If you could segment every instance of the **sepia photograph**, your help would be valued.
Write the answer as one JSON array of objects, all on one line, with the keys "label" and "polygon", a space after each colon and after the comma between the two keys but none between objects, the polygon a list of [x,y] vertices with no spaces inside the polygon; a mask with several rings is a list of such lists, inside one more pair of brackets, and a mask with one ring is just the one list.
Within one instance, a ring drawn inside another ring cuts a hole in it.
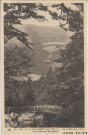
[{"label": "sepia photograph", "polygon": [[16,128],[50,128],[54,127],[59,128],[85,128],[85,85],[84,80],[85,78],[84,73],[85,69],[84,52],[84,48],[85,44],[84,39],[84,3],[80,2],[76,3],[70,2],[69,3],[57,1],[51,2],[40,1],[38,2],[24,2],[26,3],[18,2],[3,2],[3,14],[4,40],[4,120],[5,128],[9,129]]}]

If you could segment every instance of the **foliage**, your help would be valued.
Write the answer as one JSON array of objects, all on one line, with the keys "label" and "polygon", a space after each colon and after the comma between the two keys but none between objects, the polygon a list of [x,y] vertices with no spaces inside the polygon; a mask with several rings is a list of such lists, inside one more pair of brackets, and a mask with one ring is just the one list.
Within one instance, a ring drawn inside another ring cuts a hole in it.
[{"label": "foliage", "polygon": [[32,84],[31,80],[26,81],[22,82],[19,82],[15,80],[9,80],[9,81],[6,86],[5,91],[5,102],[6,106],[14,106],[12,107],[17,106],[19,107],[20,106],[26,105],[25,106],[34,104],[34,97],[32,87],[30,86],[32,86],[31,82]]},{"label": "foliage", "polygon": [[7,41],[14,37],[15,37],[22,42],[26,46],[31,49],[30,45],[34,45],[31,43],[29,43],[27,39],[28,35],[28,34],[21,31],[14,27],[14,26],[19,24],[22,25],[21,22],[22,19],[26,19],[31,18],[37,19],[41,21],[45,20],[45,17],[41,16],[43,15],[38,15],[36,12],[36,10],[40,9],[41,11],[41,9],[44,10],[44,6],[40,4],[40,5],[35,4],[37,3],[20,3],[22,4],[18,3],[5,3],[4,6],[4,13],[5,11],[4,20],[4,28],[5,40],[4,40],[6,45]]}]

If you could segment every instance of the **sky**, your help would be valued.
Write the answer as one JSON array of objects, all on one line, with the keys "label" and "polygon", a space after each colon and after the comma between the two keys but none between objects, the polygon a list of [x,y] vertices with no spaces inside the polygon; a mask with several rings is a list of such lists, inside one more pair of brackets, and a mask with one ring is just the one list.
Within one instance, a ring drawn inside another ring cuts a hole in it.
[{"label": "sky", "polygon": [[[34,44],[33,49],[33,59],[32,64],[34,65],[31,69],[30,67],[31,74],[29,74],[29,76],[33,81],[37,80],[42,76],[40,75],[45,75],[47,73],[50,66],[53,68],[58,67],[62,66],[61,65],[59,62],[57,65],[57,63],[53,61],[59,56],[59,53],[60,49],[64,49],[66,44],[70,41],[70,37],[71,37],[73,33],[68,31],[67,32],[61,28],[60,28],[58,20],[53,20],[50,15],[46,12],[40,11],[42,12],[37,11],[37,13],[44,15],[48,20],[49,21],[39,22],[39,21],[32,18],[31,19],[21,20],[22,24],[23,25],[15,25],[15,27],[24,32],[28,33],[28,41],[33,43]],[[19,46],[19,44],[20,44],[18,40],[14,38],[15,39],[10,40],[9,42],[9,46],[11,49],[12,44],[15,45],[15,44]],[[56,9],[52,9],[51,7],[49,7],[51,10],[57,12],[59,14],[60,14],[60,10],[59,13]],[[70,4],[66,6],[68,6],[74,9],[75,10],[76,8]],[[50,6],[49,4],[48,6]]]}]

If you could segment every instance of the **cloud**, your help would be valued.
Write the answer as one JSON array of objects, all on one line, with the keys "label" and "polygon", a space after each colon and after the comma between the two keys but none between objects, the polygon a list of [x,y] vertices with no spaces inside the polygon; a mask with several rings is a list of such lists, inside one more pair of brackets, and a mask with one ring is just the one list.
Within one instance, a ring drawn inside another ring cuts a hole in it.
[{"label": "cloud", "polygon": [[47,46],[49,47],[44,47],[43,49],[49,52],[54,52],[58,50],[59,49],[55,46]]},{"label": "cloud", "polygon": [[10,79],[21,81],[25,81],[23,80],[27,81],[28,79],[28,77],[20,76],[10,76]]},{"label": "cloud", "polygon": [[32,81],[36,81],[40,79],[41,75],[39,74],[32,73],[28,75],[31,79]]},{"label": "cloud", "polygon": [[50,63],[50,60],[48,59],[44,59],[45,62]]},{"label": "cloud", "polygon": [[42,44],[44,45],[42,46],[47,46],[60,45],[65,45],[69,42],[47,42]]},{"label": "cloud", "polygon": [[54,56],[52,55],[50,55],[44,59],[44,62],[48,63],[52,63],[51,62]]},{"label": "cloud", "polygon": [[62,65],[62,63],[52,62],[52,66],[53,70],[55,68],[60,68]]},{"label": "cloud", "polygon": [[50,55],[46,58],[50,59],[53,58],[53,55]]}]

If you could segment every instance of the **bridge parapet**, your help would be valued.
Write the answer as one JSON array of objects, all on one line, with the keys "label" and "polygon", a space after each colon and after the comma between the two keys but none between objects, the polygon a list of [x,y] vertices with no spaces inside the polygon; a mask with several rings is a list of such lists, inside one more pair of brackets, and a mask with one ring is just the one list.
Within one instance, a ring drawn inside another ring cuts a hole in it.
[{"label": "bridge parapet", "polygon": [[60,106],[56,106],[49,105],[45,106],[30,106],[16,107],[6,107],[5,110],[6,113],[17,112],[28,112],[26,111],[33,112],[45,112],[46,111],[57,112],[57,113],[62,111],[62,107]]}]

